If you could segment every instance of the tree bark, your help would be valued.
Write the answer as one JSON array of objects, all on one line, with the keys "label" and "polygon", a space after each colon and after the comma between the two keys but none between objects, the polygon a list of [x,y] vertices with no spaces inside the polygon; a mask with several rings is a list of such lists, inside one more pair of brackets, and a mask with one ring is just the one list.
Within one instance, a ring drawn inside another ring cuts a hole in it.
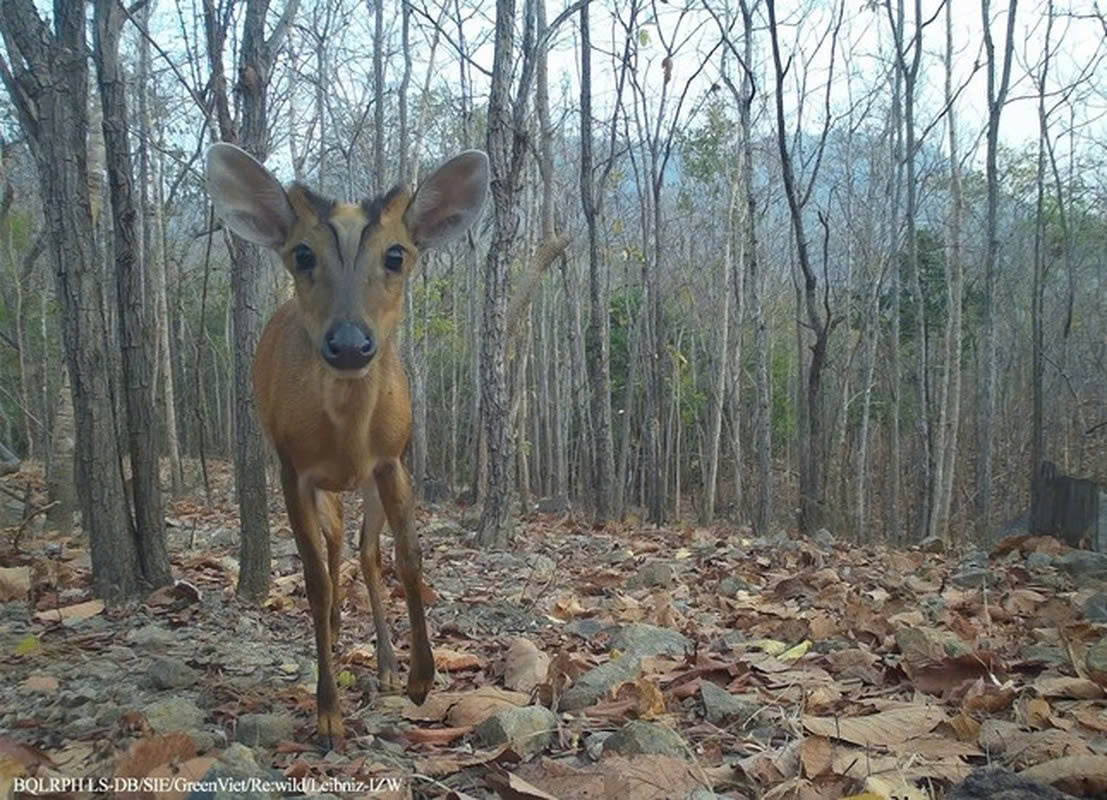
[{"label": "tree bark", "polygon": [[85,6],[79,3],[57,4],[51,24],[42,21],[32,0],[0,0],[0,31],[11,66],[0,57],[0,73],[34,157],[38,172],[45,226],[50,231],[49,252],[53,264],[75,419],[74,475],[84,529],[90,537],[94,592],[111,604],[138,595],[143,583],[124,490],[110,387],[111,358],[108,352],[100,269],[93,254],[93,216],[90,204],[86,141],[89,130],[87,105],[89,96]]},{"label": "tree bark", "polygon": [[114,0],[98,0],[94,6],[95,42],[94,53],[103,108],[103,123],[112,211],[113,237],[122,357],[127,436],[130,454],[134,516],[130,523],[139,559],[140,589],[156,588],[171,582],[160,480],[158,449],[150,439],[158,429],[153,387],[153,333],[156,329],[144,290],[139,253],[137,214],[133,192],[131,151],[129,139],[125,81],[118,61],[120,36],[124,17],[122,7]]},{"label": "tree bark", "polygon": [[[251,381],[252,363],[262,328],[262,258],[258,247],[230,233],[233,343],[233,373],[234,471],[242,532],[238,596],[259,603],[268,595],[271,568],[266,495],[265,442],[254,409]],[[223,141],[234,142],[260,161],[265,161],[269,137],[267,96],[274,60],[297,9],[299,0],[287,0],[281,18],[267,40],[264,36],[269,0],[247,0],[242,36],[237,90],[241,97],[241,130],[235,127],[229,115],[222,56],[226,30],[221,30],[211,0],[205,0],[205,23],[208,33],[208,54],[212,72],[215,104]]]},{"label": "tree bark", "polygon": [[606,523],[614,511],[614,484],[615,476],[610,373],[609,320],[605,287],[601,271],[603,264],[598,238],[598,210],[593,187],[594,178],[592,116],[591,55],[589,6],[586,2],[580,9],[581,51],[581,157],[580,178],[581,200],[588,233],[590,317],[585,337],[595,439],[595,461],[593,465],[594,521],[598,526]]},{"label": "tree bark", "polygon": [[963,208],[959,146],[957,138],[956,113],[952,84],[952,55],[953,51],[952,10],[946,7],[945,94],[949,148],[951,209],[948,232],[947,265],[949,293],[948,300],[950,309],[946,355],[947,369],[946,430],[944,443],[941,449],[937,480],[939,496],[933,510],[932,535],[939,535],[948,541],[954,477],[957,458],[960,422],[960,407],[962,380],[961,356],[962,338],[963,268],[961,256],[961,232]]},{"label": "tree bark", "polygon": [[[812,267],[805,230],[801,193],[797,188],[791,154],[787,142],[784,112],[784,81],[785,71],[781,55],[774,0],[768,0],[769,26],[776,80],[775,85],[777,128],[777,142],[799,264],[803,277],[803,295],[808,325],[815,336],[808,369],[806,398],[808,418],[805,451],[801,457],[799,529],[804,533],[811,533],[821,523],[821,505],[819,469],[821,460],[822,412],[820,404],[822,372],[825,366],[829,337],[834,323],[830,313],[828,295],[829,287],[824,286],[823,311],[819,310],[816,276]],[[831,41],[830,72],[832,77],[837,34],[843,16],[840,10]],[[819,214],[824,228],[823,259],[825,267],[829,234],[825,215]],[[830,119],[828,107],[824,130],[818,146],[820,155],[825,142]]]},{"label": "tree bark", "polygon": [[983,358],[980,373],[980,398],[977,413],[978,454],[977,463],[976,531],[978,538],[986,538],[990,530],[993,507],[993,447],[995,435],[996,386],[996,349],[994,301],[1000,246],[998,233],[999,178],[997,161],[999,125],[1009,86],[1014,44],[1013,40],[1017,0],[1009,0],[1007,25],[1002,70],[997,82],[997,64],[990,17],[991,0],[981,0],[987,75],[988,122],[986,140],[986,175],[985,276],[982,315]]},{"label": "tree bark", "polygon": [[[523,157],[522,140],[525,135],[523,115],[530,78],[524,66],[518,98],[513,110],[510,95],[514,46],[515,0],[497,0],[492,80],[488,108],[487,149],[491,164],[491,188],[494,218],[493,235],[484,270],[484,299],[481,327],[481,357],[480,362],[481,418],[488,456],[488,479],[478,534],[478,544],[489,549],[507,547],[512,531],[511,499],[514,461],[513,439],[509,424],[510,403],[507,380],[506,300],[509,287],[510,250],[518,228],[517,201],[519,192],[518,181]],[[525,63],[534,55],[526,52],[528,46],[533,44],[534,13],[528,1],[525,13],[526,20]]]}]

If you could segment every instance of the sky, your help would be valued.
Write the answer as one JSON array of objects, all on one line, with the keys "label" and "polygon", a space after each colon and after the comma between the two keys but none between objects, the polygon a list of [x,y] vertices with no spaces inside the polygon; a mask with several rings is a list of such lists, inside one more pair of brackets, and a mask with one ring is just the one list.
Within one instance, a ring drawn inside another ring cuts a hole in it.
[{"label": "sky", "polygon": [[[822,101],[831,57],[826,33],[842,2],[846,3],[835,57],[831,101],[832,115],[843,117],[868,105],[874,128],[891,99],[888,84],[874,85],[884,74],[892,51],[888,12],[863,0],[778,0],[778,18],[785,57],[796,55],[785,86],[790,124],[794,122],[801,80],[805,87],[804,129],[815,132],[822,126]],[[1051,117],[1059,154],[1065,154],[1073,141],[1079,151],[1103,152],[1107,145],[1107,44],[1092,0],[1057,0],[1049,88],[1058,103],[1057,90],[1083,75],[1083,84]],[[737,0],[638,0],[645,3],[635,35],[639,52],[637,78],[650,97],[649,113],[655,113],[663,81],[661,63],[666,53],[663,41],[681,41],[673,56],[671,92],[680,90],[719,40],[718,27],[702,3],[709,2],[721,18],[733,17]],[[1047,2],[1022,0],[1017,9],[1010,100],[1002,115],[1001,142],[1014,149],[1033,147],[1038,135],[1037,90],[1027,71],[1039,69],[1045,47]],[[954,4],[954,86],[965,85],[956,105],[961,150],[981,164],[987,104],[980,1],[948,0]],[[594,113],[598,122],[611,117],[617,71],[611,54],[623,51],[623,23],[631,0],[593,0],[591,7]],[[579,124],[579,15],[574,13],[556,30],[550,54],[550,90],[555,119],[572,133]],[[941,0],[922,0],[922,18],[931,22],[925,29],[918,104],[918,128],[925,129],[939,117],[943,104],[945,13]],[[347,14],[340,32],[348,53],[342,69],[342,96],[365,99],[372,67],[370,10],[365,0],[344,0]],[[479,105],[487,102],[487,70],[491,70],[494,0],[459,0],[465,16],[464,34],[478,68],[471,70]],[[773,87],[765,0],[756,0],[754,70],[759,79],[762,131],[769,131]],[[430,22],[444,1],[452,11],[455,0],[411,0],[418,9],[412,33],[414,69],[411,100],[415,105],[426,73]],[[446,23],[447,38],[438,47],[432,78],[436,88],[457,92],[456,23]],[[157,39],[170,53],[181,48],[176,5],[170,0],[157,0],[154,28]],[[720,49],[692,84],[677,127],[693,123],[691,115],[720,73]],[[399,0],[383,0],[392,38],[389,83],[398,82],[402,62],[398,55]],[[992,0],[991,25],[998,50],[1002,48],[1009,0]],[[928,131],[928,146],[946,149],[946,131],[940,120]],[[547,17],[552,21],[571,4],[569,0],[548,0]],[[301,0],[299,20],[305,23],[322,0]],[[284,4],[276,0],[270,12],[274,20]],[[908,0],[908,36],[915,25]],[[189,0],[177,0],[189,15]]]}]

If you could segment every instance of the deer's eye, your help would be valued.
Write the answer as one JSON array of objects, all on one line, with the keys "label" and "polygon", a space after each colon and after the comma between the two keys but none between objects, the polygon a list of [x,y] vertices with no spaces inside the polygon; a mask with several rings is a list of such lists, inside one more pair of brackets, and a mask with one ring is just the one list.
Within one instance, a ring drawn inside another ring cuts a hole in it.
[{"label": "deer's eye", "polygon": [[403,269],[405,251],[403,247],[399,245],[393,245],[385,252],[384,261],[385,268],[391,272],[399,272]]},{"label": "deer's eye", "polygon": [[298,244],[293,251],[293,256],[297,270],[305,272],[312,270],[316,265],[316,258],[314,253],[308,245],[304,244]]}]

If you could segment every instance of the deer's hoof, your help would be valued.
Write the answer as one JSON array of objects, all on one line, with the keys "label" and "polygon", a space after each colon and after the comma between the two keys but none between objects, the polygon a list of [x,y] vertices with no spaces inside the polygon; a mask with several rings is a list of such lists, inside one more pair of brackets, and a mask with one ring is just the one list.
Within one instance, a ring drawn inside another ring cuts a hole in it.
[{"label": "deer's hoof", "polygon": [[406,693],[410,700],[417,705],[422,705],[428,695],[433,683],[433,672],[429,677],[423,678],[417,677],[414,673],[409,676]]},{"label": "deer's hoof", "polygon": [[326,711],[321,709],[318,714],[317,735],[325,750],[341,750],[344,743],[344,727],[339,710]]},{"label": "deer's hoof", "polygon": [[403,688],[399,676],[394,669],[381,669],[378,674],[379,690],[381,694],[400,694]]}]

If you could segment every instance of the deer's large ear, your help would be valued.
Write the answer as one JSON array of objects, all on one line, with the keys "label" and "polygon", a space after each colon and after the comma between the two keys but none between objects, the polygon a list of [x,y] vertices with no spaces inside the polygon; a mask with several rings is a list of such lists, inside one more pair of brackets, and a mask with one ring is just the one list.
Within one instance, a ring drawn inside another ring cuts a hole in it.
[{"label": "deer's large ear", "polygon": [[421,183],[404,213],[404,221],[416,245],[419,249],[441,246],[462,233],[477,219],[486,201],[489,190],[489,159],[483,151],[470,150],[461,153],[445,163]]},{"label": "deer's large ear", "polygon": [[242,149],[229,143],[215,143],[206,152],[206,182],[216,213],[235,234],[254,243],[276,249],[284,245],[296,218],[295,213],[281,184],[264,166]]}]

